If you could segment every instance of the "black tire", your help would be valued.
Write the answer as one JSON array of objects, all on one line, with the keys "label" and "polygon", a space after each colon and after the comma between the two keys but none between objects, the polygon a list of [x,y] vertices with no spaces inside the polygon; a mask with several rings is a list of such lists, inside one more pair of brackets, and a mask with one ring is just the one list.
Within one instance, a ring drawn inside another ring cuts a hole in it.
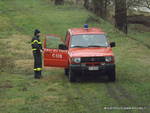
[{"label": "black tire", "polygon": [[68,76],[69,81],[72,82],[76,82],[76,80],[75,73],[71,71],[73,70],[69,69]]},{"label": "black tire", "polygon": [[109,81],[114,82],[116,81],[116,74],[115,69],[113,69],[109,71],[108,74]]},{"label": "black tire", "polygon": [[69,69],[64,69],[64,72],[67,77],[69,74]]}]

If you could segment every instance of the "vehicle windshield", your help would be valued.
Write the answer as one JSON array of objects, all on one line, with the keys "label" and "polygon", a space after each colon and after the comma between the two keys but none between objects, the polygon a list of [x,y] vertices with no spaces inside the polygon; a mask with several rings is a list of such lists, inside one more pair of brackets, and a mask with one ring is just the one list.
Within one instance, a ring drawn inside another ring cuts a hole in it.
[{"label": "vehicle windshield", "polygon": [[92,47],[108,47],[108,43],[105,35],[103,34],[97,34],[99,35],[92,34],[88,35],[90,34],[86,35],[87,34],[83,35],[78,35],[72,36],[71,43],[70,47],[73,48],[77,48]]}]

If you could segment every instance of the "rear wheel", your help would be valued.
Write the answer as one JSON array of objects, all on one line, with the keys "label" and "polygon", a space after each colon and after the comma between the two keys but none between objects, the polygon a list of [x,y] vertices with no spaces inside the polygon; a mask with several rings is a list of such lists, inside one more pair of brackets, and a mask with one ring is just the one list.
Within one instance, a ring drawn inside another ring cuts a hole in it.
[{"label": "rear wheel", "polygon": [[115,69],[110,70],[108,71],[108,75],[109,81],[114,82],[115,82],[116,78],[116,74]]},{"label": "rear wheel", "polygon": [[70,82],[76,82],[76,80],[75,73],[70,69],[69,68],[68,77]]}]

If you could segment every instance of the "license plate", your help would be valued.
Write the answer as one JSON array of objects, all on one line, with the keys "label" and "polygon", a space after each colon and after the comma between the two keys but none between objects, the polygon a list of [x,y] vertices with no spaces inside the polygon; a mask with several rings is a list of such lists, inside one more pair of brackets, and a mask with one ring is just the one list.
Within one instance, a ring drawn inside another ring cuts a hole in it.
[{"label": "license plate", "polygon": [[97,66],[91,66],[87,69],[91,71],[98,70],[99,70],[99,67]]}]

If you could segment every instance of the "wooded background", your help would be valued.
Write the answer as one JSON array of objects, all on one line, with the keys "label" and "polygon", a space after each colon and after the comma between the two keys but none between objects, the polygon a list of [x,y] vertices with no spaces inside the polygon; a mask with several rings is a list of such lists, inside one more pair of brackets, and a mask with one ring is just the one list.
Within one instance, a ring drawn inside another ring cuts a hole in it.
[{"label": "wooded background", "polygon": [[115,27],[127,34],[128,30],[128,24],[134,23],[143,24],[149,26],[150,24],[149,19],[150,17],[148,17],[141,15],[140,16],[134,15],[128,15],[128,12],[134,10],[136,11],[143,8],[145,10],[146,10],[150,11],[150,0],[64,0],[55,0],[55,5],[61,5],[65,3],[63,2],[71,2],[77,5],[83,5],[86,9],[91,11],[101,18],[106,20],[110,20],[110,13],[113,13],[113,15],[111,15],[112,19],[114,20],[113,25],[114,23]]}]

